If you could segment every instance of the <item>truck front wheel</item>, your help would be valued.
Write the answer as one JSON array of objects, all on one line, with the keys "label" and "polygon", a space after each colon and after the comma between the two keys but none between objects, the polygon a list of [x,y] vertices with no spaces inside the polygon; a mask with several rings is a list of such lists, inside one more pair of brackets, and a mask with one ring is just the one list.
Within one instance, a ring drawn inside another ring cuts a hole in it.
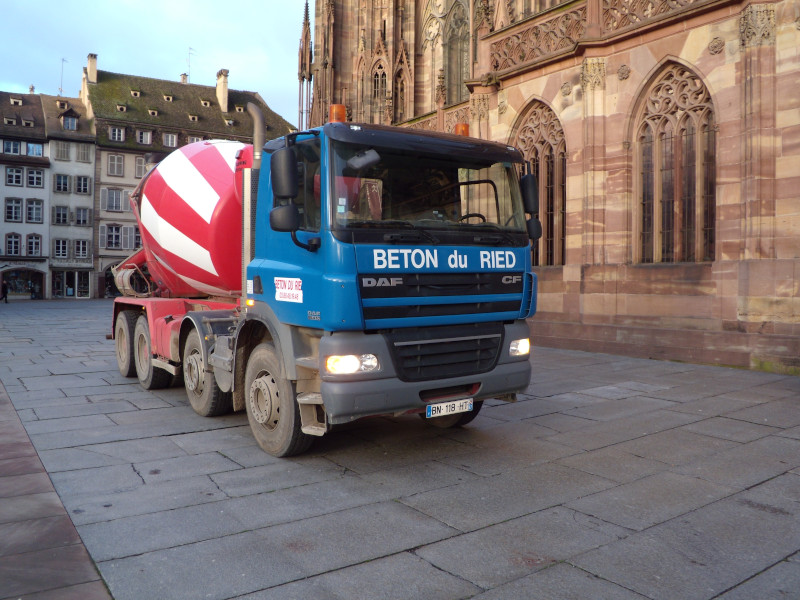
[{"label": "truck front wheel", "polygon": [[123,310],[117,316],[114,329],[115,347],[115,352],[120,373],[125,377],[132,377],[136,375],[136,368],[134,356],[134,332],[137,316],[136,311],[130,310]]},{"label": "truck front wheel", "polygon": [[200,337],[197,329],[192,329],[186,340],[183,356],[183,379],[187,396],[192,407],[197,414],[206,417],[217,416],[229,413],[232,409],[232,398],[230,393],[223,393],[220,389],[213,374],[206,371],[203,359]]},{"label": "truck front wheel", "polygon": [[262,449],[273,456],[280,457],[292,456],[304,452],[311,445],[312,437],[301,431],[300,416],[293,383],[281,377],[281,363],[272,344],[264,343],[254,349],[248,361],[245,376],[246,409],[250,426],[257,442]]},{"label": "truck front wheel", "polygon": [[144,389],[148,390],[164,388],[168,386],[171,380],[171,376],[168,372],[153,365],[152,360],[152,352],[151,339],[147,317],[145,314],[138,316],[134,331],[134,356],[136,373],[140,383]]}]

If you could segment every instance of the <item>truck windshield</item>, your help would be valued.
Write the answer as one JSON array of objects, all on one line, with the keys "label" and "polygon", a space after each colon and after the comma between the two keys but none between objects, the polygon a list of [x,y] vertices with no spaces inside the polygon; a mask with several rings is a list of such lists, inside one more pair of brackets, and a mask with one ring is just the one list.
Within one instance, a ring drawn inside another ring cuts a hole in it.
[{"label": "truck windshield", "polygon": [[389,148],[367,148],[339,142],[333,145],[333,174],[331,202],[332,228],[336,231],[347,231],[355,241],[369,241],[375,237],[367,232],[380,232],[386,241],[386,231],[396,231],[400,239],[414,239],[414,235],[423,236],[434,242],[459,240],[469,243],[528,243],[517,175],[513,163],[507,162],[466,163],[457,156],[415,156],[399,153]]}]

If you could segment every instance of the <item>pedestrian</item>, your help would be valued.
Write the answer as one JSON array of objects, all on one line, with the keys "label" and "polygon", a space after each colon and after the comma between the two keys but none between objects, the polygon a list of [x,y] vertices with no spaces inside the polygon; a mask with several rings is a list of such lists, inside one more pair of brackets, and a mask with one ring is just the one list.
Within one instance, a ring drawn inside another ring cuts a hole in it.
[{"label": "pedestrian", "polygon": [[2,292],[2,296],[1,294],[0,299],[3,299],[7,304],[8,302],[8,286],[4,279],[1,286]]}]

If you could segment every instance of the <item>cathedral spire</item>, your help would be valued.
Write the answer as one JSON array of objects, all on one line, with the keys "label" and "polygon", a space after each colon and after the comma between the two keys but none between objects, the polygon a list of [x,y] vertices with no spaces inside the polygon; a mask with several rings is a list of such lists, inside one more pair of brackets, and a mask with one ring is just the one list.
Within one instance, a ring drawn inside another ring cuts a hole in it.
[{"label": "cathedral spire", "polygon": [[308,127],[308,122],[310,108],[311,96],[312,64],[312,47],[308,0],[305,1],[304,17],[300,41],[298,61],[299,98],[298,107],[298,128],[301,129]]}]

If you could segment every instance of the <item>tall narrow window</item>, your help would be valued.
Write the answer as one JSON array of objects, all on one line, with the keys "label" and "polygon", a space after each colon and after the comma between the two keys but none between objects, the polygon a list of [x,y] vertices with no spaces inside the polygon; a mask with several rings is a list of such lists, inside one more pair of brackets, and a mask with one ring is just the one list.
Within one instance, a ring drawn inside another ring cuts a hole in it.
[{"label": "tall narrow window", "polygon": [[644,263],[713,261],[715,252],[715,180],[716,176],[715,129],[711,97],[703,82],[691,71],[682,66],[673,64],[664,69],[647,91],[638,120],[636,152],[639,200],[637,261]]},{"label": "tall narrow window", "polygon": [[467,12],[462,2],[455,2],[447,22],[445,35],[446,43],[446,70],[447,104],[457,104],[468,99],[468,91],[464,82],[470,78],[469,57],[469,30]]},{"label": "tall narrow window", "polygon": [[532,263],[537,266],[565,264],[566,250],[566,149],[563,127],[554,111],[540,101],[533,101],[520,120],[521,124],[513,138],[513,144],[522,150],[526,160],[530,162],[532,174],[536,175],[539,187],[539,207],[543,230],[542,238],[533,246]]},{"label": "tall narrow window", "polygon": [[386,72],[382,64],[378,64],[373,73],[372,113],[372,123],[383,123],[384,119],[385,106],[387,86]]}]

